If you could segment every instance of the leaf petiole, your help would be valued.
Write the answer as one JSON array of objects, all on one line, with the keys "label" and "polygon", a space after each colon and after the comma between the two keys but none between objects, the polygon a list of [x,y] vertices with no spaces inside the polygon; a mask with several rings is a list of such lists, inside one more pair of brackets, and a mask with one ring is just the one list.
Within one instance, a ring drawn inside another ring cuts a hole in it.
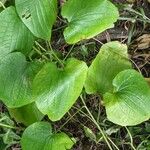
[{"label": "leaf petiole", "polygon": [[1,123],[0,122],[0,126],[3,127],[14,129],[17,129],[15,127]]},{"label": "leaf petiole", "polygon": [[6,9],[5,5],[0,1],[0,5],[4,8],[2,9]]},{"label": "leaf petiole", "polygon": [[[93,122],[97,127],[101,133],[110,150],[114,150],[113,149],[110,144],[108,140],[107,139],[106,135],[105,134],[95,119],[86,105],[86,104],[82,96],[80,96],[81,99],[83,104],[85,107],[85,108],[89,114]],[[118,150],[120,149],[118,148],[117,148]],[[114,143],[113,145],[115,145]],[[116,147],[117,147],[117,146],[116,145]]]}]

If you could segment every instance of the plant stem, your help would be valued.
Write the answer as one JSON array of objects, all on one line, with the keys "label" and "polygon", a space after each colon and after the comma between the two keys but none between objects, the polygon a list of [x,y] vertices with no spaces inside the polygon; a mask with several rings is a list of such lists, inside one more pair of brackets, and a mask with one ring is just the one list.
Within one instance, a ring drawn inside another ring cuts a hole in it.
[{"label": "plant stem", "polygon": [[67,54],[63,60],[64,62],[66,60],[72,51],[74,47],[74,45],[72,45],[72,46]]},{"label": "plant stem", "polygon": [[[53,50],[53,49],[49,41],[48,41],[45,43],[49,46],[47,46],[49,51],[51,51],[56,60],[59,62],[62,67],[64,67],[64,66],[63,62],[59,59]],[[35,40],[35,44],[39,46],[41,49],[42,50],[45,52],[48,51],[43,47],[36,41]],[[44,56],[46,57],[45,54]],[[37,49],[36,48],[36,50],[37,50]],[[38,52],[39,52],[39,51],[38,50]],[[41,52],[41,54],[42,54],[42,53]]]},{"label": "plant stem", "polygon": [[4,8],[2,9],[6,9],[6,8],[2,2],[0,0],[0,5]]},{"label": "plant stem", "polygon": [[0,122],[0,126],[3,127],[14,129],[15,129],[15,127],[1,123]]},{"label": "plant stem", "polygon": [[137,20],[135,18],[125,17],[119,17],[119,19],[117,20],[126,21],[127,20],[128,21],[135,22]]},{"label": "plant stem", "polygon": [[126,8],[124,9],[135,14],[141,17],[146,21],[149,23],[150,23],[150,17],[149,19],[146,15],[139,12],[131,8]]},{"label": "plant stem", "polygon": [[44,54],[43,56],[42,52],[35,47],[33,47],[34,50],[45,59],[48,60],[48,59]]},{"label": "plant stem", "polygon": [[85,106],[82,107],[75,112],[63,125],[58,129],[58,131],[62,131],[60,130],[73,118],[76,114],[80,112],[80,109],[81,111],[84,107]]},{"label": "plant stem", "polygon": [[[76,108],[78,107],[73,106],[74,109],[79,110],[78,114],[80,112],[93,122],[93,119],[84,112],[82,110],[83,108],[87,108],[84,106],[81,107],[82,109]],[[116,150],[120,150],[114,142],[107,136],[108,139],[116,149]],[[98,144],[99,142],[101,139],[101,138],[97,141]],[[103,138],[103,137],[102,136],[102,138]]]},{"label": "plant stem", "polygon": [[1,122],[6,119],[8,118],[5,116],[1,118],[0,121]]},{"label": "plant stem", "polygon": [[119,17],[118,21],[119,20],[124,21],[128,20],[126,21],[132,21],[130,22],[135,23],[135,21],[139,21],[143,22],[150,23],[150,22],[142,18],[138,18],[134,17],[135,18],[127,17]]},{"label": "plant stem", "polygon": [[64,66],[64,65],[62,61],[62,59],[61,61],[55,53],[50,43],[51,42],[47,42],[49,47],[49,49],[52,53],[55,58],[60,64],[63,68]]},{"label": "plant stem", "polygon": [[132,136],[128,128],[126,127],[125,127],[127,131],[130,138],[130,144],[133,150],[136,150],[135,146],[134,148],[133,140]]},{"label": "plant stem", "polygon": [[90,120],[93,121],[90,116],[89,116],[84,112],[81,110],[86,107],[84,106],[82,106],[82,109],[76,108],[78,107],[73,106],[72,108],[77,109],[75,110],[79,110],[79,112],[80,112],[84,115]]},{"label": "plant stem", "polygon": [[91,38],[94,40],[99,43],[103,45],[105,43],[103,43],[99,40],[96,38]]},{"label": "plant stem", "polygon": [[111,140],[112,139],[107,136],[108,139],[117,150],[121,150],[117,147],[117,145]]},{"label": "plant stem", "polygon": [[64,28],[68,26],[67,25],[63,25],[65,26],[62,26],[52,30],[54,32]]},{"label": "plant stem", "polygon": [[99,105],[98,109],[98,113],[96,121],[99,123],[100,114],[101,114],[100,101],[99,103],[98,107]]},{"label": "plant stem", "polygon": [[43,47],[36,41],[35,40],[35,44],[41,48],[41,51],[42,49],[45,53],[47,50]]},{"label": "plant stem", "polygon": [[82,96],[79,97],[81,98],[83,105],[84,103],[85,108],[89,114],[93,122],[97,127],[101,133],[110,150],[113,150],[109,142],[108,141],[106,136],[105,135],[105,134],[99,125],[96,121],[95,119],[87,107],[85,102]]}]

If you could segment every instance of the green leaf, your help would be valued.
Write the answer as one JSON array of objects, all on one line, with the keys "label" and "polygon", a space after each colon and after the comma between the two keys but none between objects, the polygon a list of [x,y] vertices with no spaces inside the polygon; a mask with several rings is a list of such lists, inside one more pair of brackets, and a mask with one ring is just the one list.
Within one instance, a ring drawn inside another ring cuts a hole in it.
[{"label": "green leaf", "polygon": [[19,51],[25,54],[28,54],[31,50],[33,45],[34,39],[33,35],[32,34],[22,22],[18,16],[14,7],[11,6],[11,7],[6,8],[5,10],[0,13],[0,58],[4,57],[4,56],[13,51]]},{"label": "green leaf", "polygon": [[28,127],[24,132],[21,141],[21,145],[23,150],[31,150],[29,149],[36,150],[62,150],[71,149],[71,148],[74,144],[74,142],[64,133],[58,133],[56,134],[52,133],[52,128],[50,124],[45,122],[37,122]]},{"label": "green leaf", "polygon": [[83,127],[86,137],[91,138],[89,139],[96,142],[96,136],[94,132],[89,128],[85,126],[84,125],[84,129]]},{"label": "green leaf", "polygon": [[104,96],[104,101],[106,109],[106,111],[108,119],[114,123],[124,126],[135,125],[147,120],[150,118],[150,89],[144,78],[137,72],[134,70],[131,69],[120,72],[113,81],[114,90],[113,93],[106,93]]},{"label": "green leaf", "polygon": [[46,64],[36,76],[33,82],[33,94],[38,108],[43,114],[47,114],[52,121],[56,121],[62,118],[64,115],[71,107],[75,102],[79,96],[82,90],[84,82],[85,82],[87,71],[87,67],[85,63],[81,61],[74,59],[70,59],[66,62],[66,67],[64,68],[65,69],[57,68],[55,64],[51,63]]},{"label": "green leaf", "polygon": [[112,3],[107,0],[93,0],[95,1],[87,0],[68,0],[64,5],[62,9],[62,16],[68,20],[68,27],[65,29],[64,34],[67,43],[72,44],[84,39],[88,39],[93,37],[98,34],[109,28],[111,28],[114,26],[113,23],[116,22],[119,16],[118,10],[117,9]]},{"label": "green leaf", "polygon": [[24,23],[29,29],[36,37],[41,38],[47,40],[49,40],[51,36],[51,30],[54,23],[56,19],[57,15],[57,0],[16,0],[15,2],[17,11],[21,19]]},{"label": "green leaf", "polygon": [[32,98],[32,88],[31,90],[32,81],[37,72],[40,70],[42,65],[40,63],[36,62],[30,62],[32,63],[27,62],[24,55],[18,52],[14,53],[12,53],[6,56],[2,59],[0,61],[0,98],[7,106],[8,107],[13,108],[20,107],[24,105],[26,105],[34,101]]},{"label": "green leaf", "polygon": [[27,105],[26,105],[22,107],[12,109],[8,109],[11,116],[13,118],[19,123],[23,123],[24,125],[28,126],[33,123],[38,121],[42,121],[41,120],[44,116],[37,108],[35,104],[36,103],[32,103]]},{"label": "green leaf", "polygon": [[109,91],[113,89],[112,82],[115,76],[121,71],[126,70],[124,69],[129,69],[131,68],[131,64],[128,59],[127,50],[127,46],[118,42],[114,41],[116,42],[110,42],[106,44],[101,47],[100,51],[94,60],[89,68],[87,78],[85,85],[86,92],[89,94],[96,93],[104,94],[104,93]]}]

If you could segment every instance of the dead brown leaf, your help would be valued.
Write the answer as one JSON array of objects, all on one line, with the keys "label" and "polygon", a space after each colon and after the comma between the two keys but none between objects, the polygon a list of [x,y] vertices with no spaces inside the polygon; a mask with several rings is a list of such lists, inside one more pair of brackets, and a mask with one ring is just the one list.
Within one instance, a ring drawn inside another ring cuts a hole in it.
[{"label": "dead brown leaf", "polygon": [[146,49],[150,47],[150,34],[145,34],[136,39],[137,47],[137,49]]}]

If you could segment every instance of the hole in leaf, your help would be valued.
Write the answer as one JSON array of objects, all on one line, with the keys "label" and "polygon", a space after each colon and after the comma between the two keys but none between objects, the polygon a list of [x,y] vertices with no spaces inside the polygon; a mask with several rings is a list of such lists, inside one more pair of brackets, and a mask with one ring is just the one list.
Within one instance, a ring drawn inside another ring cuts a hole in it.
[{"label": "hole in leaf", "polygon": [[31,17],[31,12],[30,14],[29,10],[26,10],[26,12],[22,14],[22,18],[27,19]]}]

